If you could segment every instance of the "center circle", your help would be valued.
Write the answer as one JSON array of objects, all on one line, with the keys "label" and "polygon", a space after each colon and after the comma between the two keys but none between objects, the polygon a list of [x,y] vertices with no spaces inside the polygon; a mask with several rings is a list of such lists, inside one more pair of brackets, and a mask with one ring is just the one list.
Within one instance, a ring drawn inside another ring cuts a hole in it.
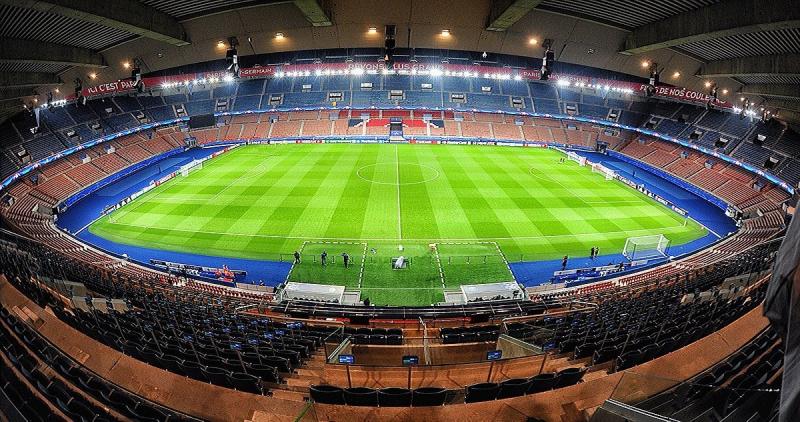
[{"label": "center circle", "polygon": [[424,183],[432,181],[436,179],[440,176],[440,172],[433,167],[422,164],[388,162],[390,163],[378,163],[366,165],[359,168],[356,172],[359,178],[372,183],[386,185],[411,185]]}]

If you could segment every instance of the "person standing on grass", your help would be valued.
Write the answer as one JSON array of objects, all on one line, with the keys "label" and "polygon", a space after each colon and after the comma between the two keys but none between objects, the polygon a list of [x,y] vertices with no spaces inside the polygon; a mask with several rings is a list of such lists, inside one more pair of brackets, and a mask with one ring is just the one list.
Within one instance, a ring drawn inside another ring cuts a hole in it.
[{"label": "person standing on grass", "polygon": [[320,257],[321,259],[321,264],[322,266],[326,266],[327,264],[327,252],[325,251],[323,251]]},{"label": "person standing on grass", "polygon": [[593,246],[590,251],[590,259],[594,260],[595,256],[595,249]]},{"label": "person standing on grass", "polygon": [[599,247],[595,247],[594,250],[594,256],[596,259],[599,255]]},{"label": "person standing on grass", "polygon": [[566,268],[568,263],[568,257],[569,256],[565,255],[562,260],[562,270],[563,272]]},{"label": "person standing on grass", "polygon": [[298,251],[295,251],[294,254],[294,264],[299,264],[300,262],[300,255]]},{"label": "person standing on grass", "polygon": [[349,268],[349,261],[350,257],[349,256],[346,252],[342,254],[343,259],[345,268]]}]

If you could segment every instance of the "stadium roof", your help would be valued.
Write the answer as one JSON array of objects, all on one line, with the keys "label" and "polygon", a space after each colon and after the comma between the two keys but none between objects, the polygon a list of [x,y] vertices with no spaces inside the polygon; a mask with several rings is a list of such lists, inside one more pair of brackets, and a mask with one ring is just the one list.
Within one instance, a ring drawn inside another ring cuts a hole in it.
[{"label": "stadium roof", "polygon": [[[644,76],[642,61],[656,62],[666,69],[662,81],[702,91],[704,82],[714,80],[734,99],[745,94],[759,105],[779,109],[784,119],[800,121],[800,10],[792,0],[762,2],[755,0],[602,0],[349,0],[345,1],[311,0],[278,1],[227,0],[0,0],[0,121],[19,110],[37,94],[43,96],[63,82],[63,91],[71,91],[75,77],[83,78],[87,86],[131,76],[123,64],[140,58],[145,73],[224,57],[224,41],[232,36],[251,41],[240,46],[240,55],[286,51],[334,48],[383,47],[382,27],[386,24],[397,24],[397,46],[493,52],[538,57],[542,55],[541,41],[552,38],[558,60]],[[371,34],[367,30],[370,26],[381,29]],[[450,36],[442,36],[442,29],[450,29]]]}]

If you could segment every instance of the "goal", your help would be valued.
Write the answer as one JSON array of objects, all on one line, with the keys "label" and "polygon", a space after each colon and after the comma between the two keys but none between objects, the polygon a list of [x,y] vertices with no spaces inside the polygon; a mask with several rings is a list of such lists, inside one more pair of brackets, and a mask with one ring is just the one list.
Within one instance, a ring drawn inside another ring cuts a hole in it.
[{"label": "goal", "polygon": [[185,177],[191,172],[197,170],[202,169],[203,165],[203,160],[193,160],[193,161],[180,167],[179,170],[180,174]]},{"label": "goal", "polygon": [[670,240],[662,234],[658,235],[651,235],[647,236],[631,237],[627,239],[622,253],[628,260],[637,260],[667,257],[667,250]]},{"label": "goal", "polygon": [[577,162],[580,166],[585,166],[587,161],[586,158],[574,152],[568,150],[567,154],[568,158],[573,161]]},{"label": "goal", "polygon": [[606,180],[612,180],[616,178],[616,172],[608,168],[601,164],[597,163],[592,163],[591,165],[593,173],[598,173],[603,174]]}]

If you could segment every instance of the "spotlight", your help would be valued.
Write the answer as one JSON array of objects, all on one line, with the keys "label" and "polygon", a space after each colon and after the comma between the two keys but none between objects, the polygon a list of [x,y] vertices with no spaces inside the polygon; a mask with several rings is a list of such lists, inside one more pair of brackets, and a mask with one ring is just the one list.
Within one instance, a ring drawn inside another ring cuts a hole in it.
[{"label": "spotlight", "polygon": [[131,66],[130,62],[127,62],[127,61],[123,63],[123,67],[126,69],[129,69]]},{"label": "spotlight", "polygon": [[219,40],[216,45],[218,49],[226,48],[225,47],[225,45],[224,41],[220,40]]},{"label": "spotlight", "polygon": [[538,42],[539,41],[535,38],[530,38],[528,42],[531,45],[536,45]]},{"label": "spotlight", "polygon": [[555,62],[554,53],[551,49],[552,44],[552,40],[546,39],[543,44],[543,47],[545,47],[545,51],[544,56],[542,60],[542,65],[540,75],[540,80],[548,80],[552,72],[552,67]]},{"label": "spotlight", "polygon": [[88,75],[90,79],[95,79],[97,78],[97,74],[94,72],[90,73],[88,74],[90,75]]},{"label": "spotlight", "polygon": [[723,89],[722,92],[723,95],[727,95],[729,91],[727,90],[729,89]]},{"label": "spotlight", "polygon": [[384,61],[385,69],[393,69],[394,61],[394,51],[396,46],[396,42],[395,38],[396,34],[396,25],[386,25],[385,28],[384,53]]},{"label": "spotlight", "polygon": [[286,37],[285,36],[283,32],[277,32],[275,35],[275,39],[278,40],[282,40]]},{"label": "spotlight", "polygon": [[682,74],[678,71],[675,71],[672,76],[673,79],[676,79],[680,77],[681,75]]},{"label": "spotlight", "polygon": [[56,93],[60,93],[60,89],[57,87],[56,86],[55,91]]},{"label": "spotlight", "polygon": [[[141,77],[141,69],[139,65],[139,60],[134,58],[134,66],[131,72],[131,79],[133,83],[134,88],[136,89],[138,93],[142,93],[144,90],[144,83]],[[129,62],[127,66],[130,66]]]},{"label": "spotlight", "polygon": [[377,28],[373,26],[371,27],[369,27],[368,32],[370,34],[377,34]]},{"label": "spotlight", "polygon": [[230,48],[227,50],[226,55],[227,70],[231,71],[234,77],[238,78],[239,74],[238,52],[237,48],[239,44],[237,37],[230,37],[229,42]]},{"label": "spotlight", "polygon": [[641,66],[644,68],[649,68],[650,66],[650,62],[646,60],[644,60],[641,62]]},{"label": "spotlight", "polygon": [[718,100],[718,89],[717,84],[707,80],[704,84],[706,88],[709,88],[709,99],[706,104],[707,108],[709,109],[713,108],[714,103]]},{"label": "spotlight", "polygon": [[740,101],[744,102],[745,101],[745,97],[740,97]]},{"label": "spotlight", "polygon": [[448,37],[452,34],[451,33],[450,29],[442,29],[441,34],[442,37]]},{"label": "spotlight", "polygon": [[656,88],[660,81],[660,74],[663,69],[659,70],[658,67],[658,63],[652,62],[654,63],[649,63],[649,82],[645,92],[647,97],[652,97],[656,93]]}]

